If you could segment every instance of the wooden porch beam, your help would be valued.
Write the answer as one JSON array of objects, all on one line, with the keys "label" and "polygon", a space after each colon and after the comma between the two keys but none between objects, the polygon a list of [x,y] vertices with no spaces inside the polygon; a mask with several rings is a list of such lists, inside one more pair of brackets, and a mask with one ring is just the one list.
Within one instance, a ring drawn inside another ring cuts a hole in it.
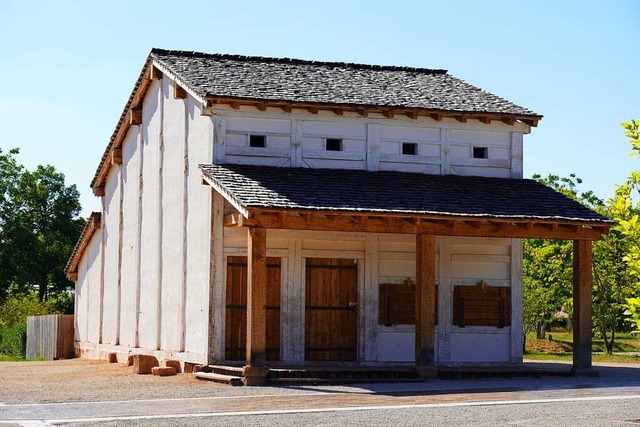
[{"label": "wooden porch beam", "polygon": [[435,278],[436,274],[435,255],[436,244],[434,235],[420,233],[416,235],[416,275],[415,298],[415,359],[417,372],[421,377],[434,378],[437,372],[434,366],[435,310]]},{"label": "wooden porch beam", "polygon": [[492,220],[490,225],[484,218],[474,221],[467,218],[424,218],[413,216],[384,216],[367,214],[368,220],[364,222],[359,220],[359,214],[350,212],[342,214],[327,212],[287,211],[287,215],[283,216],[270,211],[250,210],[248,219],[238,215],[225,221],[226,226],[250,226],[279,229],[331,231],[417,234],[420,233],[449,236],[556,239],[575,240],[599,240],[609,227],[605,224],[587,228],[581,224],[560,224],[555,228],[548,223],[540,223],[532,222],[525,226],[523,221],[512,222]]},{"label": "wooden porch beam", "polygon": [[264,384],[268,370],[265,371],[266,355],[266,318],[267,284],[266,229],[250,227],[248,231],[248,237],[247,292],[247,324],[246,347],[246,365],[243,371],[245,385],[253,385]]},{"label": "wooden porch beam", "polygon": [[599,376],[592,366],[592,242],[588,241],[574,240],[573,247],[573,299],[574,303],[573,326],[573,364],[572,371],[575,376]]}]

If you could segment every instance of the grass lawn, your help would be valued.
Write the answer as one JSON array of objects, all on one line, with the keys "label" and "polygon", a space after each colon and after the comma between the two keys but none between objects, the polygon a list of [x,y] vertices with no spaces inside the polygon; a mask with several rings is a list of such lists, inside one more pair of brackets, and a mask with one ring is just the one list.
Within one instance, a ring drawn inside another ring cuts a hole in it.
[{"label": "grass lawn", "polygon": [[25,359],[17,356],[12,356],[4,355],[0,354],[0,362],[8,362],[25,361]]},{"label": "grass lawn", "polygon": [[[535,338],[535,333],[527,335],[525,358],[539,360],[565,360],[570,361],[572,357],[572,350],[573,336],[571,332],[552,332],[547,334],[547,338],[539,340]],[[640,357],[633,355],[627,355],[615,354],[621,352],[640,352],[640,336],[626,333],[621,333],[616,335],[613,355],[601,354],[593,354],[593,360],[603,362],[634,363],[640,363]],[[602,339],[594,337],[592,348],[594,353],[605,353],[605,348],[604,343]]]}]

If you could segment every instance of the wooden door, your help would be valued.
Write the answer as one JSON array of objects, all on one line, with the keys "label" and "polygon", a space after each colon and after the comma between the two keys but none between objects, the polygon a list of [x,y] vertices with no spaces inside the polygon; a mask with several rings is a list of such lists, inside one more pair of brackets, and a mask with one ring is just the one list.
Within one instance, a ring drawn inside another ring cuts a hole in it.
[{"label": "wooden door", "polygon": [[[227,260],[226,301],[225,344],[225,360],[244,360],[246,356],[247,310],[247,257],[241,256],[229,256]],[[280,360],[280,307],[281,273],[281,258],[268,257],[267,262],[267,273],[266,340],[266,360]]]},{"label": "wooden door", "polygon": [[340,259],[306,258],[305,320],[305,359],[312,361],[357,361],[357,323],[358,315],[357,302],[357,263],[352,259]]}]

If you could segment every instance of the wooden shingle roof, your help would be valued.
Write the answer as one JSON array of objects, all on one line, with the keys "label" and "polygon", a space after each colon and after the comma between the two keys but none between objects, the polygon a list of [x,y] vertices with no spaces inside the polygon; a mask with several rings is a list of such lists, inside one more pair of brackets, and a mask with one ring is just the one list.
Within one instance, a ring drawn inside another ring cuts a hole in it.
[{"label": "wooden shingle roof", "polygon": [[245,165],[216,165],[208,164],[199,166],[205,178],[213,183],[239,206],[246,209],[250,208],[394,214],[429,215],[441,217],[498,219],[519,221],[526,220],[596,224],[611,224],[610,220],[575,201],[534,180],[450,175],[435,175],[390,171],[373,172],[358,170],[330,169],[286,168]]},{"label": "wooden shingle roof", "polygon": [[449,74],[446,70],[332,62],[307,61],[298,59],[258,57],[153,49],[151,55],[155,61],[164,66],[201,97],[219,97],[233,99],[250,99],[268,101],[286,101],[301,103],[400,108],[467,113],[488,113],[540,117],[534,112],[470,84]]}]

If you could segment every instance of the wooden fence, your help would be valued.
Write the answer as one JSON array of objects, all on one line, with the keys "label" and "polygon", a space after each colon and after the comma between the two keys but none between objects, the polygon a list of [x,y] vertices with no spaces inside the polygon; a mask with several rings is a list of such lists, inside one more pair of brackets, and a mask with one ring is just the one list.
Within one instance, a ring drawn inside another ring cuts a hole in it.
[{"label": "wooden fence", "polygon": [[45,316],[33,316],[27,318],[27,330],[26,359],[31,360],[41,356],[45,360],[54,360],[64,358],[74,358],[74,315],[47,315]]}]

